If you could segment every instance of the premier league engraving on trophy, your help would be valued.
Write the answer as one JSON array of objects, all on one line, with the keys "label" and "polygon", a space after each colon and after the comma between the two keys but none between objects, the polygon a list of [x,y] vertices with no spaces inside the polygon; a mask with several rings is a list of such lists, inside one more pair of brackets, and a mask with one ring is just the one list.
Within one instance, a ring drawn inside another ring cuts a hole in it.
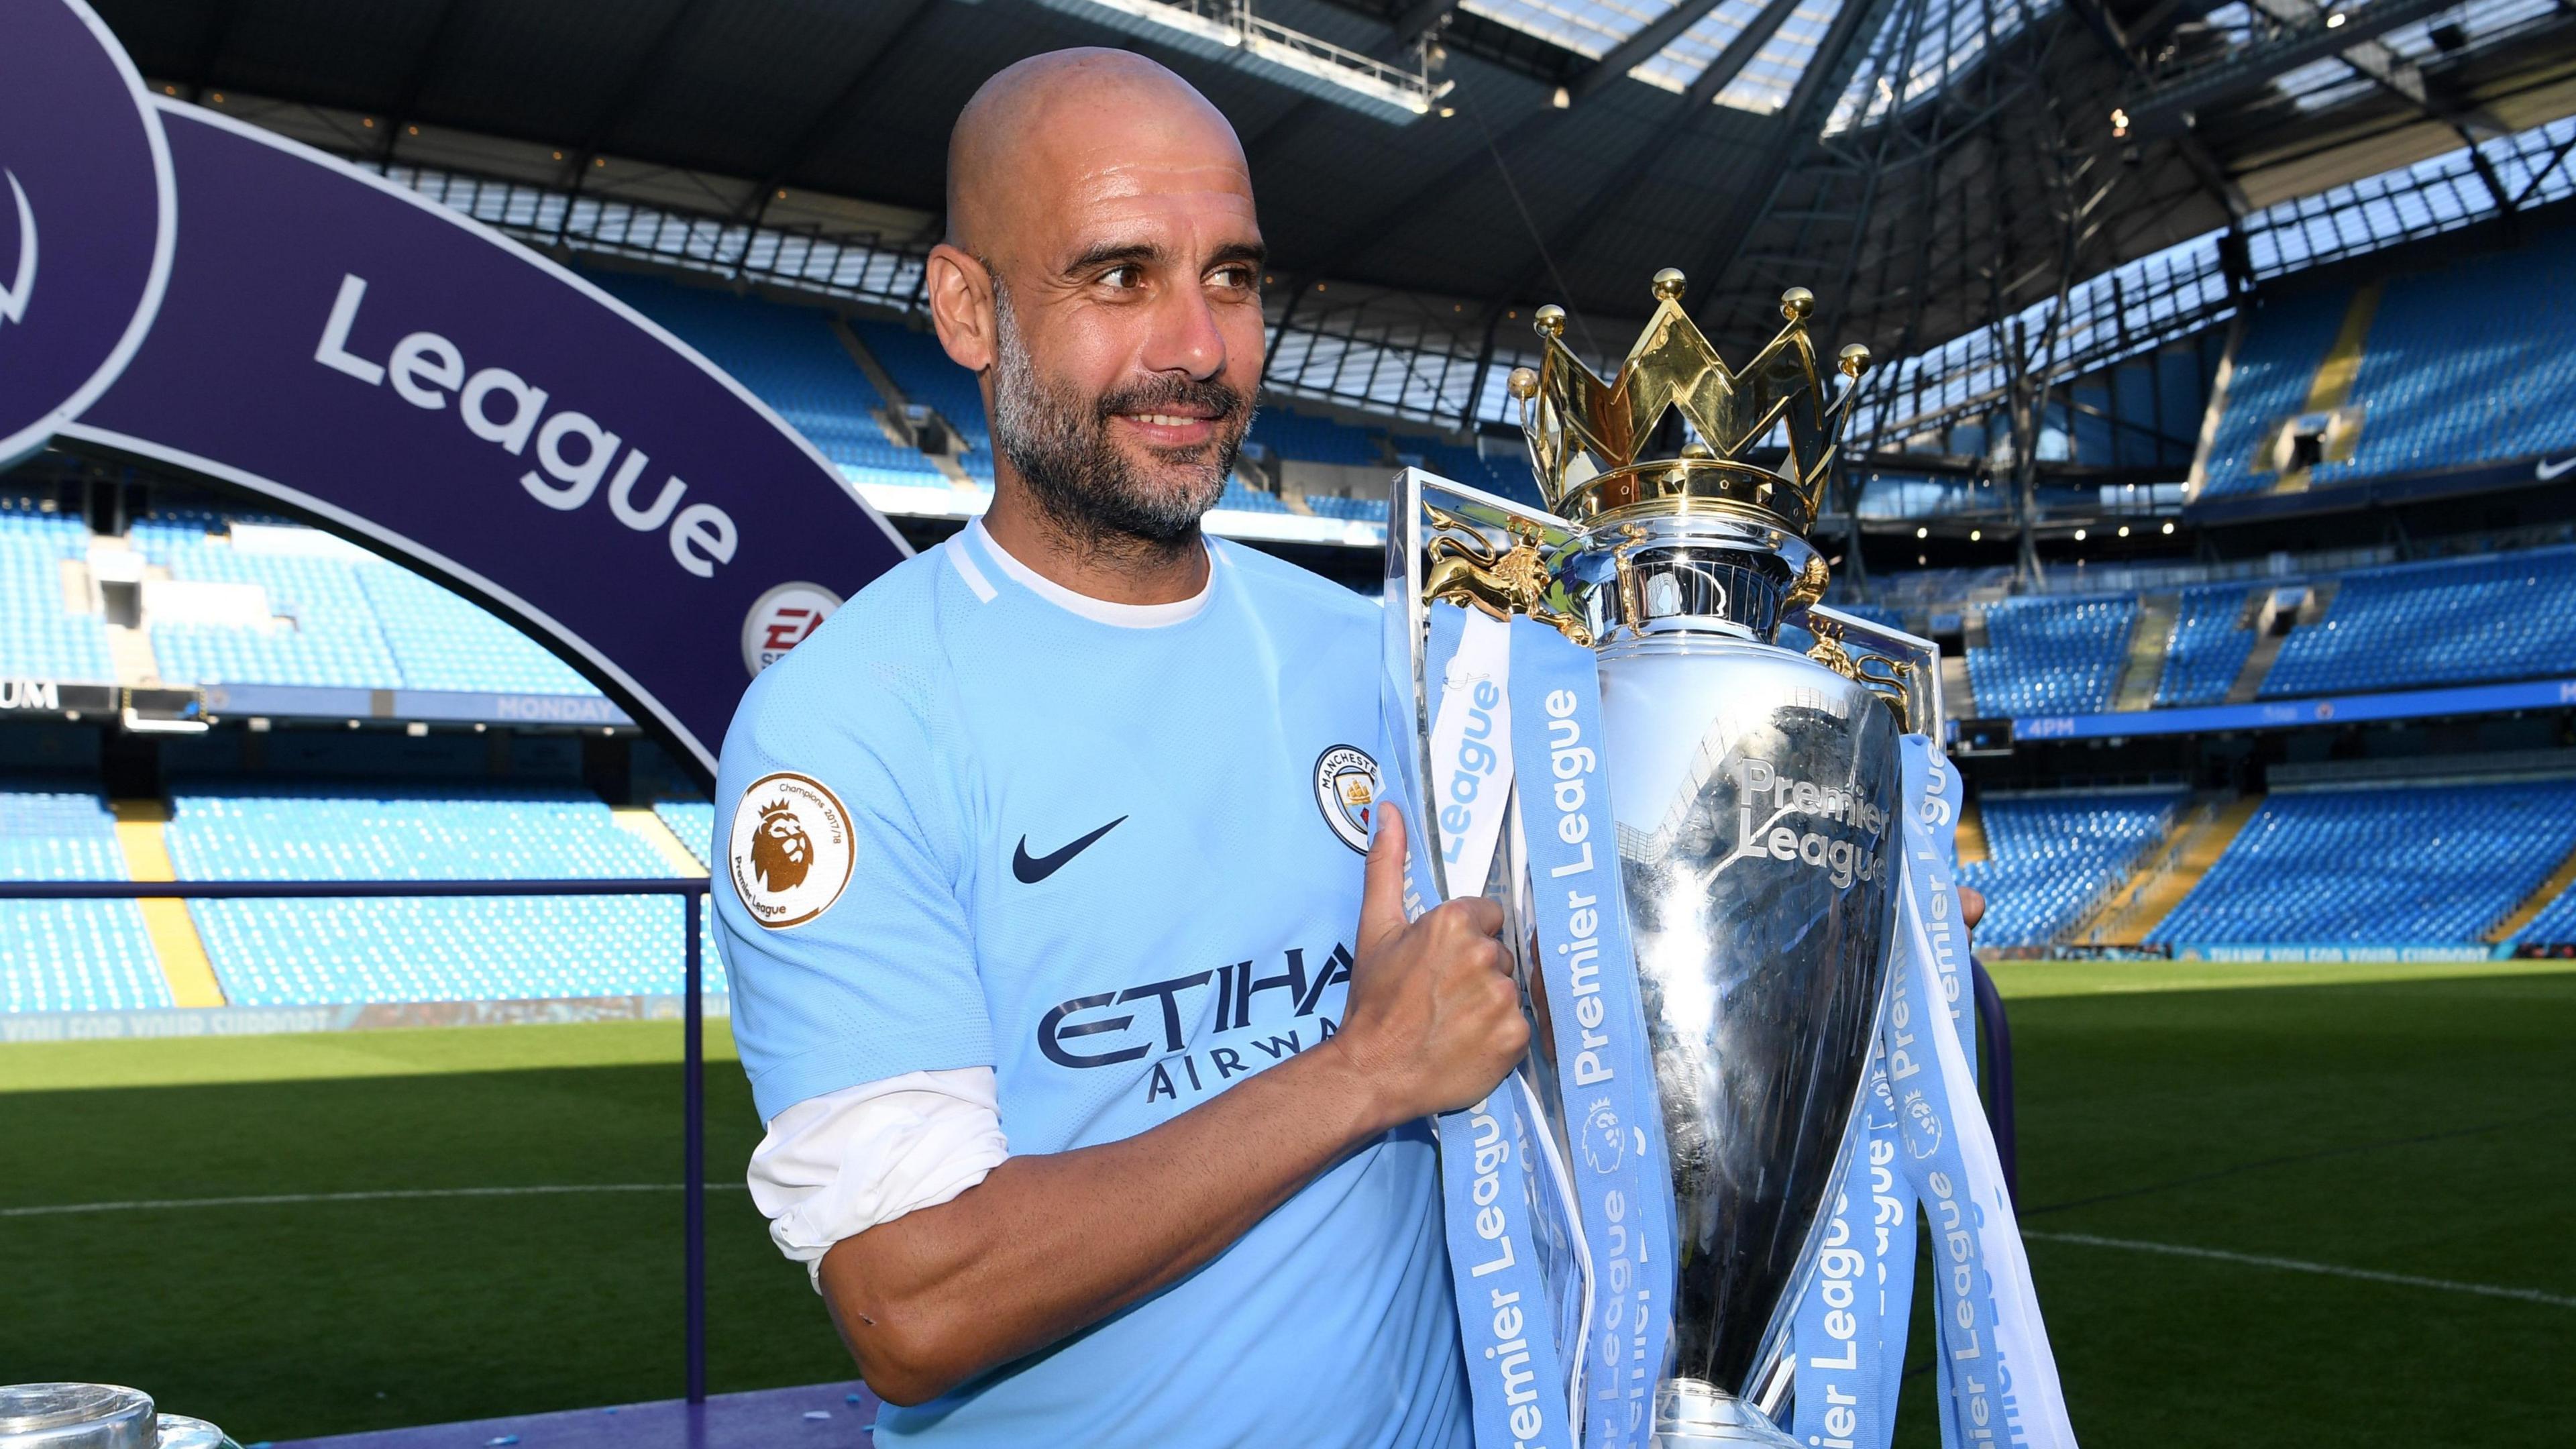
[{"label": "premier league engraving on trophy", "polygon": [[[1391,723],[1419,741],[1398,772],[1447,870],[1444,894],[1493,893],[1510,907],[1536,1029],[1528,1089],[1576,1195],[1604,1157],[1659,1145],[1666,1200],[1588,1218],[1587,1341],[1573,1345],[1569,1400],[1590,1444],[1792,1443],[1767,1414],[1788,1390],[1780,1365],[1869,1064],[1888,972],[1899,868],[1899,736],[1939,709],[1916,642],[1817,607],[1828,568],[1807,541],[1868,351],[1844,348],[1840,398],[1807,339],[1808,292],[1784,295],[1785,328],[1746,368],[1731,371],[1681,309],[1682,276],[1656,276],[1654,315],[1614,380],[1604,383],[1562,345],[1562,311],[1540,310],[1541,366],[1511,376],[1548,514],[1410,472],[1400,481],[1390,538],[1389,627],[1414,677],[1390,679]],[[1631,970],[1651,1083],[1628,1085],[1661,1138],[1619,1121],[1616,1092],[1578,1089],[1614,1074],[1587,1049],[1610,1027],[1581,970],[1566,970],[1588,938],[1551,942],[1550,909],[1595,900],[1575,852],[1586,832],[1547,807],[1585,793],[1561,746],[1588,724],[1608,797],[1618,891],[1591,912],[1625,911],[1628,961],[1603,961],[1602,971]],[[1502,829],[1490,874],[1459,844],[1471,812],[1433,810],[1453,797],[1435,725],[1448,695],[1472,685],[1476,616],[1514,621],[1507,709],[1521,748],[1514,828]],[[1543,693],[1524,676],[1561,639],[1581,648],[1598,673],[1597,720],[1580,690]],[[1635,1276],[1661,1286],[1670,1335],[1657,1363],[1621,1362],[1667,1340],[1621,1318]],[[1603,1249],[1607,1235],[1670,1232],[1662,1261],[1613,1261]],[[1777,642],[1790,624],[1815,638],[1805,654]],[[1535,712],[1559,734],[1524,735]]]}]

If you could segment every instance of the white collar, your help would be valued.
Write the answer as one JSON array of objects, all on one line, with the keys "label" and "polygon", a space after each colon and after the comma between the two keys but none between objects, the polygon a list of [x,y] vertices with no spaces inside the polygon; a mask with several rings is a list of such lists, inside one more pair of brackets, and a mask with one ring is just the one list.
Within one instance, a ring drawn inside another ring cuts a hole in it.
[{"label": "white collar", "polygon": [[1077,592],[1045,577],[1003,549],[978,517],[968,525],[976,544],[1011,578],[1044,600],[1078,616],[1117,627],[1138,629],[1164,627],[1185,622],[1203,612],[1211,599],[1220,554],[1208,545],[1210,568],[1201,589],[1188,599],[1158,604],[1128,604],[1099,599]]}]

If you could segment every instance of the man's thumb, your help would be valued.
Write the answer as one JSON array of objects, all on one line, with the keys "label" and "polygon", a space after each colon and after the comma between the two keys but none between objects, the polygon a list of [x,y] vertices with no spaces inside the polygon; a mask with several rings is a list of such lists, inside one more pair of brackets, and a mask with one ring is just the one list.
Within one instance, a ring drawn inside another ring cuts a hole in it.
[{"label": "man's thumb", "polygon": [[1403,903],[1407,844],[1407,831],[1401,811],[1391,802],[1382,801],[1377,804],[1378,828],[1365,862],[1364,889],[1358,932],[1360,945],[1365,948],[1394,933],[1402,931],[1408,923]]}]

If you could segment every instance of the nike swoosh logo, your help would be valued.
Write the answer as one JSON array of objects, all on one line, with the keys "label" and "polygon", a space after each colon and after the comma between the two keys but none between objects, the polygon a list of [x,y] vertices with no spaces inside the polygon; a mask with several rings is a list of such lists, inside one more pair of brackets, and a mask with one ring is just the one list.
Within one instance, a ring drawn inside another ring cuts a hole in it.
[{"label": "nike swoosh logo", "polygon": [[2536,471],[2539,481],[2550,481],[2576,468],[2576,456],[2572,456],[2564,460],[2554,461],[2541,459],[2536,466]]},{"label": "nike swoosh logo", "polygon": [[1028,852],[1025,834],[1016,848],[1013,863],[1013,873],[1021,883],[1035,885],[1045,880],[1080,853],[1099,840],[1127,818],[1122,816],[1096,829],[1051,853],[1033,858]]}]

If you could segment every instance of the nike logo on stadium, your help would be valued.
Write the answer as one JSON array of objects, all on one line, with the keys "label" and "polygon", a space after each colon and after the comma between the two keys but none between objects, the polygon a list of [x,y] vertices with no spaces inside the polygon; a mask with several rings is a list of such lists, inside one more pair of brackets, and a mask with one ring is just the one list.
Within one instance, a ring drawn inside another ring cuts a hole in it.
[{"label": "nike logo on stadium", "polygon": [[1015,850],[1012,872],[1020,882],[1033,885],[1042,882],[1129,817],[1122,816],[1096,829],[1051,853],[1033,858],[1027,851],[1027,839],[1024,835]]},{"label": "nike logo on stadium", "polygon": [[2556,461],[2545,459],[2539,460],[2536,466],[2538,481],[2550,481],[2576,468],[2576,455],[2567,459]]}]

